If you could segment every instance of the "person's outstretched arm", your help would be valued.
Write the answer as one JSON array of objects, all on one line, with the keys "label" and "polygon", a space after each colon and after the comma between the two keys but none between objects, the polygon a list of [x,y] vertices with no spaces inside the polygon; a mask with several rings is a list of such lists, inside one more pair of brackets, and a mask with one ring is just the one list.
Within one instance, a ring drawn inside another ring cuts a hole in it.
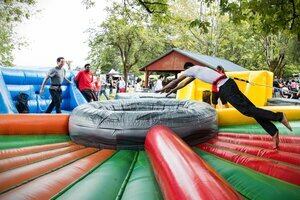
[{"label": "person's outstretched arm", "polygon": [[44,79],[42,83],[41,88],[39,92],[41,94],[45,93],[44,92],[44,87],[46,83],[49,78],[48,74]]},{"label": "person's outstretched arm", "polygon": [[192,77],[189,77],[186,81],[182,82],[174,88],[169,91],[166,96],[166,97],[170,95],[172,93],[182,88],[183,88],[190,83],[196,79]]},{"label": "person's outstretched arm", "polygon": [[172,89],[176,87],[180,82],[186,78],[186,77],[185,75],[181,75],[181,76],[174,80],[169,83],[161,89],[154,92],[159,93],[161,93],[165,91],[167,89]]},{"label": "person's outstretched arm", "polygon": [[72,84],[72,81],[69,80],[65,77],[64,76],[64,81],[69,82],[67,83]]}]

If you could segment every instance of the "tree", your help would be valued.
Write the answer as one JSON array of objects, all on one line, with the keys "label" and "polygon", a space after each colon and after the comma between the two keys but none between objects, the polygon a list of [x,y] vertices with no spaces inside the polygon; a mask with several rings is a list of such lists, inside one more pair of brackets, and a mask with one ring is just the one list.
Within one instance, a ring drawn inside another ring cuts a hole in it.
[{"label": "tree", "polygon": [[[154,39],[148,43],[147,54],[141,54],[137,63],[140,65],[153,56],[154,58],[168,50],[167,48],[176,47],[203,54],[224,58],[252,70],[268,69],[281,78],[282,72],[292,71],[299,61],[300,53],[300,45],[298,31],[298,10],[299,0],[291,0],[284,4],[285,1],[266,0],[267,1],[245,0],[238,1],[218,0],[147,0],[122,0],[124,9],[128,18],[134,21],[137,19],[133,16],[138,13],[143,17],[137,20],[144,21],[138,26],[143,27],[144,36],[149,35]],[[150,48],[156,41],[160,41],[164,45],[159,45],[160,49]],[[284,12],[292,10],[292,15],[284,16]],[[287,23],[280,23],[285,20]]]},{"label": "tree", "polygon": [[13,44],[12,33],[12,28],[0,20],[0,28],[1,26],[0,33],[0,65],[3,66],[10,66],[12,63],[13,58],[12,56],[12,52],[14,48]]},{"label": "tree", "polygon": [[15,35],[13,31],[13,29],[16,24],[21,22],[24,18],[28,19],[30,16],[31,11],[30,8],[37,2],[34,0],[1,0],[0,3],[0,28],[1,26],[0,33],[0,65],[7,66],[13,65],[12,64],[13,59],[12,52],[16,45],[18,46],[23,44],[18,41],[14,39]]},{"label": "tree", "polygon": [[[107,8],[109,15],[108,19],[102,23],[99,30],[93,30],[91,35],[95,35],[90,38],[90,45],[91,49],[90,56],[98,63],[97,65],[107,69],[110,68],[117,68],[111,63],[117,64],[122,66],[122,70],[124,75],[124,79],[127,84],[127,76],[133,68],[137,72],[136,68],[144,65],[170,48],[166,35],[159,26],[152,24],[147,15],[145,15],[141,12],[136,12],[133,10],[129,10],[122,5],[115,3],[111,8]],[[107,55],[109,51],[111,54]]]},{"label": "tree", "polygon": [[[232,19],[235,23],[239,23],[241,21],[255,21],[260,24],[263,24],[262,30],[267,33],[272,33],[277,34],[278,32],[287,31],[298,36],[298,39],[300,39],[300,0],[288,0],[284,1],[272,0],[262,0],[264,1],[250,0],[232,1],[226,0],[220,0],[220,7],[223,13],[229,13]],[[215,2],[215,0],[207,0],[208,3]]]}]

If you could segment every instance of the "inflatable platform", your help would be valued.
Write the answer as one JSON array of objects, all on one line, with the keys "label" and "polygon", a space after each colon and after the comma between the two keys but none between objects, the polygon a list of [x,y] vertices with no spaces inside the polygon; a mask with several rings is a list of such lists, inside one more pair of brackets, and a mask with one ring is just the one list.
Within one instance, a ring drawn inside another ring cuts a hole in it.
[{"label": "inflatable platform", "polygon": [[[19,93],[24,93],[29,96],[28,101],[29,113],[43,113],[51,102],[51,96],[49,92],[50,81],[49,79],[45,87],[45,94],[41,95],[38,94],[42,83],[47,73],[47,70],[32,70],[26,69],[4,68],[0,68],[0,113],[18,113],[16,106],[17,101]],[[86,103],[86,101],[80,92],[75,85],[69,85],[64,82],[62,86],[62,101],[61,108],[63,113],[68,113],[74,109],[74,108],[83,103]],[[74,77],[74,75],[68,71],[67,78],[71,81]]]},{"label": "inflatable platform", "polygon": [[[219,126],[219,134],[207,142],[193,147],[188,146],[172,131],[161,128],[151,129],[152,134],[147,134],[145,147],[146,151],[98,149],[77,144],[71,141],[68,130],[69,114],[54,115],[50,114],[10,114],[0,115],[0,199],[96,199],[100,196],[104,199],[194,199],[195,195],[204,199],[215,199],[223,195],[225,199],[298,199],[300,194],[300,112],[299,107],[294,107],[287,115],[291,122],[294,131],[292,133],[280,124],[276,124],[280,131],[280,146],[278,151],[273,150],[271,138],[257,124],[239,125],[227,125]],[[233,113],[219,113],[220,122],[231,117]],[[203,173],[209,181],[203,181]],[[161,130],[165,134],[160,134]]]}]

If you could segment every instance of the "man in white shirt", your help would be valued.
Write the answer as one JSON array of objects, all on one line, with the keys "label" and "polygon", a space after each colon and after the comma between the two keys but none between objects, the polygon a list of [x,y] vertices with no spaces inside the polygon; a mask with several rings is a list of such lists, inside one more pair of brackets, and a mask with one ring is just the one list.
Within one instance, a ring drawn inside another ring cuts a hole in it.
[{"label": "man in white shirt", "polygon": [[[284,113],[280,112],[274,112],[258,108],[240,91],[237,85],[234,80],[226,76],[206,67],[198,66],[194,66],[194,63],[187,62],[184,66],[185,71],[180,77],[174,80],[157,92],[162,92],[167,89],[172,88],[168,93],[167,96],[190,83],[194,80],[197,79],[207,83],[216,85],[218,89],[219,95],[228,102],[240,112],[245,115],[253,118],[272,136],[273,140],[273,148],[277,149],[279,145],[279,132],[275,125],[270,121],[279,121],[289,129],[292,131],[292,129]],[[188,77],[187,81],[181,82],[181,81]]]},{"label": "man in white shirt", "polygon": [[163,74],[162,76],[161,74],[156,82],[155,89],[154,90],[155,92],[162,89],[163,87],[162,82],[164,78]]},{"label": "man in white shirt", "polygon": [[134,86],[134,91],[137,92],[142,92],[143,91],[140,83],[141,81],[140,77],[139,79],[138,77],[136,84]]}]

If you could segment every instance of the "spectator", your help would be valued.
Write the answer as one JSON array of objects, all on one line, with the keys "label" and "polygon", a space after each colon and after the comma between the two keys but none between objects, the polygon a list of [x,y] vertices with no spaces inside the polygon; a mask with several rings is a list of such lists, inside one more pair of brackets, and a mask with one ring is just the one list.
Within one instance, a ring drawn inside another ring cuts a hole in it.
[{"label": "spectator", "polygon": [[112,76],[110,76],[109,79],[109,94],[112,95],[114,84]]},{"label": "spectator", "polygon": [[281,89],[282,91],[283,96],[286,98],[290,98],[291,96],[290,92],[287,86],[284,85]]},{"label": "spectator", "polygon": [[85,98],[88,102],[97,101],[97,98],[94,92],[93,93],[94,88],[93,83],[93,78],[94,76],[92,72],[91,71],[91,65],[89,64],[87,64],[84,66],[85,70],[80,71],[76,76],[74,80],[75,80],[77,84],[79,89]]},{"label": "spectator", "polygon": [[140,83],[141,83],[141,78],[138,78],[136,84],[134,86],[134,91],[137,92],[142,92],[143,90]]},{"label": "spectator", "polygon": [[124,88],[126,88],[126,84],[123,78],[124,77],[120,77],[119,84],[119,91],[120,93],[124,93],[126,89]]},{"label": "spectator", "polygon": [[102,77],[100,82],[101,84],[100,92],[99,96],[99,100],[101,98],[102,94],[104,95],[107,100],[109,100],[109,98],[106,92],[106,89],[107,85],[111,85],[105,81],[103,77]]},{"label": "spectator", "polygon": [[281,98],[285,96],[283,95],[281,87],[282,87],[282,83],[281,85],[278,81],[274,81],[273,84],[273,97],[276,98]]},{"label": "spectator", "polygon": [[291,91],[296,92],[297,92],[297,84],[294,79],[291,81]]},{"label": "spectator", "polygon": [[163,84],[162,83],[164,78],[163,74],[162,76],[161,74],[156,82],[155,89],[154,90],[155,92],[162,89],[163,88]]},{"label": "spectator", "polygon": [[94,90],[93,90],[97,98],[98,101],[100,98],[99,93],[100,95],[100,90],[101,86],[100,77],[96,77],[96,80],[94,82]]}]

